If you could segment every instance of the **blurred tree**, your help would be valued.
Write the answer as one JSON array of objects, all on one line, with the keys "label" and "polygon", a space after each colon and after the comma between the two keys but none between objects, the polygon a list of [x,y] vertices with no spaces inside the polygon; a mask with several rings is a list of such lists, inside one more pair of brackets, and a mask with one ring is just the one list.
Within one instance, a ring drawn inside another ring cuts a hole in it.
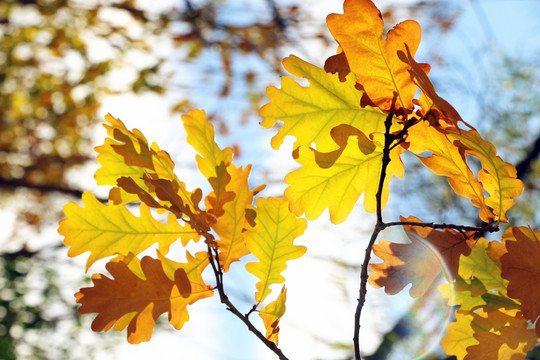
[{"label": "blurred tree", "polygon": [[[26,358],[41,359],[76,358],[72,347],[75,343],[78,322],[71,294],[61,294],[58,274],[65,265],[56,260],[60,248],[59,237],[49,233],[56,228],[65,199],[58,195],[79,197],[84,189],[70,178],[69,173],[95,157],[92,148],[92,135],[102,120],[97,118],[100,104],[106,96],[113,94],[150,92],[163,95],[176,74],[165,66],[175,48],[183,50],[182,61],[197,61],[210,52],[219,54],[220,67],[210,71],[224,73],[224,80],[218,95],[226,99],[234,82],[239,79],[249,85],[255,82],[256,70],[247,68],[242,79],[233,73],[232,61],[239,55],[250,54],[258,58],[274,72],[280,72],[281,48],[289,42],[288,31],[297,25],[298,8],[292,5],[279,7],[271,0],[261,1],[246,17],[246,7],[241,8],[241,18],[230,16],[232,1],[179,1],[173,4],[163,2],[123,0],[7,0],[0,2],[0,145],[0,203],[5,225],[4,242],[0,251],[0,359]],[[75,329],[57,342],[46,340],[42,333],[55,334],[66,320]],[[182,99],[173,110],[180,111],[190,105],[190,99]],[[262,86],[251,96],[255,100],[265,92]],[[28,242],[40,237],[39,246]],[[89,358],[84,351],[80,357]],[[209,84],[216,78],[208,77]]]}]

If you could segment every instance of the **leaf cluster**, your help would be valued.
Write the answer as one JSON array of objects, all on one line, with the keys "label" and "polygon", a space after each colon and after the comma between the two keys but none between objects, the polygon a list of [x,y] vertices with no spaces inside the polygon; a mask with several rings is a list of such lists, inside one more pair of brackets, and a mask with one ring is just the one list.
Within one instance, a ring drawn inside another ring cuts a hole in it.
[{"label": "leaf cluster", "polygon": [[[416,299],[437,286],[441,273],[433,270],[441,257],[448,271],[439,289],[451,306],[456,306],[455,321],[449,324],[441,344],[446,353],[461,359],[477,359],[488,353],[491,359],[524,358],[540,337],[540,325],[532,326],[538,316],[537,265],[540,232],[526,227],[509,227],[500,242],[483,239],[484,232],[497,232],[524,187],[512,165],[499,157],[494,146],[480,136],[436,90],[428,75],[431,67],[414,59],[421,37],[420,25],[411,19],[395,25],[386,35],[381,14],[371,0],[345,0],[342,14],[328,15],[327,26],[338,44],[338,51],[320,68],[292,55],[282,62],[292,76],[308,80],[304,87],[294,78],[283,76],[280,88],[268,87],[269,102],[260,109],[263,127],[270,128],[283,123],[270,143],[277,150],[288,135],[295,138],[291,155],[300,167],[286,175],[284,197],[268,198],[257,196],[264,186],[251,189],[247,182],[251,167],[237,167],[233,162],[233,149],[221,149],[215,141],[215,132],[202,110],[192,110],[182,117],[188,141],[197,152],[196,163],[212,190],[207,195],[199,188],[191,190],[175,175],[173,159],[155,143],[150,144],[139,130],[128,130],[118,118],[106,116],[108,138],[97,149],[100,167],[95,176],[98,184],[112,186],[107,204],[102,204],[90,193],[83,194],[83,207],[71,202],[63,208],[66,215],[59,228],[72,257],[90,251],[86,270],[97,260],[114,256],[106,266],[112,277],[100,274],[92,275],[93,287],[82,289],[75,295],[81,313],[98,313],[91,328],[96,331],[127,329],[129,342],[149,341],[157,317],[168,312],[170,323],[179,330],[189,318],[186,307],[217,292],[221,302],[282,359],[287,359],[278,346],[279,322],[285,311],[286,287],[272,302],[267,300],[273,285],[282,283],[287,261],[301,257],[307,249],[293,243],[306,230],[307,220],[317,219],[326,209],[334,225],[345,221],[362,195],[364,210],[376,214],[376,222],[363,259],[353,341],[356,359],[360,359],[360,320],[369,282],[373,287],[384,287],[387,294],[396,294],[411,284],[409,294]],[[452,191],[471,202],[482,226],[423,222],[413,216],[389,223],[383,219],[393,177],[401,178],[406,170],[400,157],[406,152],[413,154],[423,166],[447,180]],[[224,282],[231,264],[251,253],[258,260],[245,265],[246,270],[258,278],[251,310],[243,315],[228,298]],[[377,239],[383,230],[394,226],[402,226],[411,241],[404,245]],[[186,261],[178,262],[169,256],[169,248],[174,243],[186,248]],[[253,325],[250,315],[257,311],[264,322],[265,335]],[[207,249],[193,254],[188,248],[202,240]],[[214,284],[208,286],[201,275],[205,269],[214,275]],[[142,253],[155,243],[159,244],[154,258]],[[369,265],[372,253],[383,262]],[[158,219],[159,213],[167,216],[167,224]],[[139,217],[129,209],[138,207]]]}]

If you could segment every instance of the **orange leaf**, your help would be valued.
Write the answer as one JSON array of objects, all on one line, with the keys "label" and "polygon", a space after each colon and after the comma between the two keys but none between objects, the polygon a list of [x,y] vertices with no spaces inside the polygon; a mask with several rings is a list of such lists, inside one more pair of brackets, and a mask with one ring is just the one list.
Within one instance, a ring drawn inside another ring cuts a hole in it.
[{"label": "orange leaf", "polygon": [[[328,28],[342,49],[351,71],[357,76],[357,83],[361,85],[373,103],[384,111],[390,111],[402,109],[410,113],[413,109],[413,98],[418,87],[412,80],[408,72],[411,66],[399,60],[397,51],[405,51],[405,43],[410,47],[413,56],[420,44],[421,30],[419,24],[411,20],[405,21],[397,25],[383,39],[384,24],[381,14],[371,0],[345,0],[343,7],[344,11],[343,15],[331,14],[327,17]],[[394,96],[397,96],[397,108],[391,109]]]},{"label": "orange leaf", "polygon": [[[435,281],[442,275],[446,277],[457,275],[460,254],[469,255],[475,241],[472,237],[472,232],[465,234],[469,238],[466,238],[460,233],[450,229],[438,230],[408,225],[403,226],[411,242],[407,244],[392,243],[384,240],[373,246],[373,253],[384,261],[381,263],[369,265],[373,272],[367,280],[375,287],[385,287],[385,293],[393,295],[401,291],[407,284],[411,283],[410,295],[415,298],[423,295],[432,286],[436,285]],[[422,222],[413,216],[406,219],[401,217],[401,221]],[[448,266],[450,274],[445,273]]]},{"label": "orange leaf", "polygon": [[244,240],[245,230],[251,228],[245,213],[250,210],[254,211],[252,204],[253,200],[253,193],[249,190],[248,177],[252,166],[248,166],[244,169],[238,168],[232,163],[228,169],[231,176],[231,180],[227,185],[226,191],[235,193],[236,195],[232,201],[226,203],[223,207],[224,213],[212,227],[218,236],[217,244],[219,251],[219,261],[225,272],[228,271],[231,264],[249,253]]},{"label": "orange leaf", "polygon": [[266,336],[267,339],[273,342],[277,345],[278,343],[279,326],[279,322],[281,318],[284,314],[286,309],[285,303],[286,299],[286,290],[285,286],[283,286],[280,294],[276,300],[270,303],[266,306],[260,310],[259,314],[263,321],[265,327],[267,331]]},{"label": "orange leaf", "polygon": [[506,212],[513,206],[514,202],[512,198],[517,197],[523,192],[523,184],[520,180],[516,178],[516,170],[514,166],[509,163],[505,162],[497,155],[495,147],[490,143],[484,140],[478,132],[474,129],[466,131],[453,128],[448,128],[442,131],[453,144],[459,147],[465,154],[475,156],[482,163],[482,168],[478,173],[478,181],[482,183],[485,191],[490,195],[486,200],[486,205],[492,208],[497,220],[501,222],[508,222]]},{"label": "orange leaf", "polygon": [[398,53],[399,58],[405,63],[411,67],[409,71],[413,80],[419,86],[426,97],[431,100],[431,104],[428,104],[429,108],[425,107],[427,103],[424,99],[423,104],[424,115],[434,107],[437,108],[442,116],[442,119],[458,128],[458,122],[461,121],[470,128],[472,127],[464,121],[452,105],[438,95],[425,70],[425,64],[418,64],[414,59],[407,44],[405,44],[407,55],[406,55],[400,50]]},{"label": "orange leaf", "polygon": [[119,331],[128,326],[128,340],[131,344],[147,341],[151,338],[156,320],[162,313],[169,312],[169,322],[179,330],[188,318],[185,307],[187,299],[191,293],[191,287],[184,269],[180,268],[174,272],[174,281],[168,278],[164,273],[161,261],[145,256],[141,261],[141,267],[146,278],[143,280],[132,273],[124,262],[110,262],[105,266],[114,279],[98,274],[91,276],[95,287],[83,288],[75,295],[77,302],[82,305],[78,311],[82,314],[97,312],[97,316],[92,323],[92,331],[108,331],[114,324],[114,329]]},{"label": "orange leaf", "polygon": [[536,333],[531,329],[526,329],[526,323],[523,323],[522,326],[507,326],[499,328],[499,334],[487,331],[482,331],[474,333],[474,337],[478,342],[478,344],[467,347],[467,354],[464,359],[467,360],[475,360],[479,359],[488,360],[505,360],[509,359],[516,360],[524,359],[529,351],[533,349],[537,341]]},{"label": "orange leaf", "polygon": [[407,139],[409,143],[408,150],[416,154],[420,154],[427,151],[431,151],[432,155],[425,157],[418,157],[424,165],[438,175],[448,177],[448,181],[453,190],[459,195],[471,200],[472,204],[480,209],[479,215],[482,220],[488,223],[496,217],[486,206],[484,195],[484,189],[482,183],[476,180],[466,161],[464,153],[444,134],[438,131],[435,127],[429,126],[428,121],[423,121],[411,127],[408,131],[408,135]]},{"label": "orange leaf", "polygon": [[513,234],[513,238],[506,237],[505,245],[508,252],[501,257],[501,263],[502,269],[501,276],[509,281],[507,292],[510,297],[521,300],[522,304],[521,309],[526,319],[536,323],[536,332],[540,337],[540,322],[536,321],[540,314],[540,289],[538,285],[540,282],[540,269],[538,265],[538,260],[540,257],[540,231],[536,231],[523,227],[514,227],[509,230]]}]

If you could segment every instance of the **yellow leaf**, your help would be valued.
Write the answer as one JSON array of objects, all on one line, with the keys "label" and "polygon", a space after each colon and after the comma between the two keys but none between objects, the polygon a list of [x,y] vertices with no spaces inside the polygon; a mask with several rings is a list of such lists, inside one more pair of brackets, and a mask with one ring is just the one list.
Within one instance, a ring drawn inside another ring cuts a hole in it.
[{"label": "yellow leaf", "polygon": [[71,202],[64,207],[66,218],[60,222],[58,232],[65,237],[64,244],[71,247],[68,252],[69,256],[73,257],[90,250],[90,255],[87,261],[86,270],[97,260],[117,254],[127,255],[130,253],[137,254],[158,242],[160,252],[167,253],[170,245],[179,238],[185,246],[190,239],[198,239],[199,234],[188,226],[181,226],[174,215],[170,214],[168,218],[168,224],[163,224],[153,218],[148,207],[142,202],[140,206],[140,218],[134,215],[122,205],[107,205],[100,203],[90,192],[86,192],[82,195],[83,207]]},{"label": "yellow leaf", "polygon": [[190,110],[187,115],[183,115],[182,118],[187,135],[187,140],[200,155],[195,156],[200,171],[208,180],[214,191],[208,195],[206,201],[207,205],[207,212],[218,218],[223,215],[223,205],[234,198],[234,193],[225,191],[227,185],[230,180],[230,176],[227,172],[227,168],[232,160],[233,152],[231,148],[220,149],[215,140],[215,133],[212,125],[207,121],[205,112],[201,110]]},{"label": "yellow leaf", "polygon": [[[98,185],[118,185],[118,179],[123,177],[132,179],[140,188],[152,194],[144,181],[142,176],[151,174],[155,177],[172,181],[178,185],[178,193],[193,210],[197,207],[191,201],[192,193],[187,191],[184,183],[180,181],[174,173],[174,164],[167,152],[159,149],[158,145],[154,143],[150,146],[142,133],[136,129],[129,131],[121,121],[108,114],[104,117],[108,123],[104,125],[110,138],[106,138],[104,144],[95,148],[98,153],[97,161],[102,166],[94,173]],[[138,196],[123,189],[119,193],[115,191],[115,204],[120,202],[126,203],[139,200]]]},{"label": "yellow leaf", "polygon": [[477,344],[479,343],[473,336],[475,331],[472,326],[472,323],[474,319],[473,315],[467,313],[465,314],[459,311],[455,311],[455,321],[447,325],[446,332],[440,343],[442,347],[447,355],[455,355],[458,360],[463,360],[467,354],[467,347]]},{"label": "yellow leaf", "polygon": [[246,217],[246,212],[249,209],[254,211],[252,204],[253,200],[253,193],[249,190],[248,177],[250,172],[251,166],[247,166],[244,170],[232,164],[228,166],[228,171],[231,175],[231,180],[227,186],[226,190],[236,194],[233,200],[227,203],[223,207],[224,213],[212,227],[218,236],[217,244],[219,251],[219,261],[224,271],[228,271],[231,264],[249,253],[244,240],[244,230],[251,228]]},{"label": "yellow leaf", "polygon": [[[298,149],[296,160],[303,167],[288,174],[284,180],[291,185],[285,190],[285,194],[291,203],[291,210],[298,216],[304,213],[309,220],[319,217],[325,209],[329,208],[331,221],[336,224],[344,221],[356,203],[360,195],[364,192],[364,206],[367,212],[376,212],[376,197],[382,164],[383,149],[367,138],[361,131],[346,125],[342,125],[333,129],[331,133],[334,143],[338,145],[339,149],[329,153],[322,153],[304,146]],[[392,176],[403,177],[404,167],[399,156],[403,149],[397,146],[390,154],[391,161],[387,169],[382,195],[382,205],[386,204],[389,192],[388,184]]]},{"label": "yellow leaf", "polygon": [[260,261],[246,264],[246,270],[261,280],[256,284],[257,292],[254,297],[258,303],[262,302],[271,291],[270,285],[284,282],[285,278],[280,273],[287,268],[286,261],[301,257],[306,252],[306,247],[293,244],[295,238],[303,234],[307,226],[306,219],[297,218],[289,211],[287,199],[282,198],[257,198],[256,209],[257,214],[255,227],[245,232],[247,249]]},{"label": "yellow leaf", "polygon": [[309,82],[309,87],[302,87],[293,79],[289,77],[282,77],[281,90],[271,86],[267,90],[270,102],[261,108],[259,114],[265,118],[260,125],[270,129],[279,120],[283,121],[283,126],[272,139],[271,144],[274,149],[280,148],[286,135],[296,136],[295,148],[301,145],[310,146],[314,143],[319,151],[331,151],[337,147],[330,142],[330,131],[335,127],[341,124],[348,124],[361,130],[367,135],[376,132],[383,132],[386,115],[376,108],[368,106],[360,107],[360,101],[363,93],[355,88],[355,77],[351,74],[344,83],[340,82],[338,76],[326,73],[325,71],[294,56],[290,56],[282,61],[285,69],[298,78],[306,78]]},{"label": "yellow leaf", "polygon": [[278,345],[279,323],[280,319],[284,314],[286,310],[285,301],[286,303],[286,290],[285,286],[283,286],[280,294],[276,300],[270,303],[266,306],[260,310],[259,315],[263,320],[264,325],[266,330],[266,338],[271,341]]},{"label": "yellow leaf", "polygon": [[183,115],[182,118],[187,135],[187,140],[200,155],[195,156],[200,171],[206,178],[217,177],[216,168],[223,162],[226,166],[231,163],[233,153],[232,149],[228,148],[221,150],[215,141],[215,135],[213,127],[207,120],[204,110],[190,110],[187,115]]},{"label": "yellow leaf", "polygon": [[484,189],[481,183],[476,180],[465,160],[465,156],[453,143],[450,139],[433,127],[429,125],[427,121],[423,121],[409,128],[407,140],[410,144],[408,150],[416,154],[420,154],[426,151],[431,151],[432,155],[425,157],[419,157],[423,164],[434,172],[435,174],[448,177],[448,182],[457,194],[466,198],[471,199],[472,204],[480,209],[479,215],[482,220],[488,223],[496,216],[487,208],[484,198]]},{"label": "yellow leaf", "polygon": [[478,179],[483,185],[485,191],[490,195],[486,200],[486,205],[492,208],[496,216],[495,220],[502,222],[509,222],[506,213],[513,205],[514,201],[512,198],[519,196],[523,190],[523,183],[515,177],[517,173],[515,167],[509,163],[503,161],[496,153],[495,147],[490,143],[484,140],[477,131],[473,129],[466,131],[453,128],[446,128],[445,132],[451,142],[459,146],[466,154],[474,156],[478,158],[482,164],[482,168],[478,174]]},{"label": "yellow leaf", "polygon": [[412,80],[408,71],[411,67],[399,59],[397,53],[399,51],[406,52],[405,44],[407,44],[413,56],[420,44],[421,30],[419,24],[411,20],[404,21],[397,25],[387,33],[386,38],[383,38],[384,25],[381,14],[371,0],[346,0],[343,6],[344,14],[330,14],[327,18],[328,28],[342,49],[352,73],[356,75],[358,84],[361,84],[372,102],[384,111],[391,111],[394,94],[397,95],[396,110],[402,109],[410,112],[413,108],[413,98],[418,87]]}]

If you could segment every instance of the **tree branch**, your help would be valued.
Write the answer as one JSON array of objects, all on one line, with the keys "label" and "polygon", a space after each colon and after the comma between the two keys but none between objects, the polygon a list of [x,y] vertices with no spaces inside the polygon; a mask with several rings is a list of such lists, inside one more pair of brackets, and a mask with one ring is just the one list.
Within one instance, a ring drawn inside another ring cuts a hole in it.
[{"label": "tree branch", "polygon": [[218,291],[221,303],[225,304],[228,310],[241,320],[254,335],[260,340],[272,351],[277,355],[280,360],[288,360],[288,359],[277,346],[275,343],[269,340],[253,325],[248,316],[255,310],[251,309],[246,315],[242,314],[231,302],[225,292],[223,284],[223,273],[219,261],[217,250],[209,245],[208,246],[208,251],[210,263],[216,279],[216,288]]},{"label": "tree branch", "polygon": [[384,228],[384,223],[382,217],[382,193],[386,174],[386,170],[390,161],[390,148],[395,137],[391,135],[390,130],[392,123],[393,113],[390,113],[385,120],[385,142],[383,151],[382,166],[376,197],[377,209],[377,221],[368,245],[366,249],[360,277],[360,286],[358,302],[355,314],[355,324],[353,341],[355,353],[355,359],[361,360],[359,339],[360,331],[360,319],[363,306],[364,305],[367,293],[368,266],[370,261],[372,248],[379,234]]},{"label": "tree branch", "polygon": [[[40,184],[36,184],[28,182],[21,180],[0,178],[0,188],[25,188],[39,191],[45,193],[57,192],[69,195],[78,198],[82,197],[83,191],[81,190],[58,185]],[[108,202],[108,199],[100,198],[96,198],[101,202],[105,203]]]}]

